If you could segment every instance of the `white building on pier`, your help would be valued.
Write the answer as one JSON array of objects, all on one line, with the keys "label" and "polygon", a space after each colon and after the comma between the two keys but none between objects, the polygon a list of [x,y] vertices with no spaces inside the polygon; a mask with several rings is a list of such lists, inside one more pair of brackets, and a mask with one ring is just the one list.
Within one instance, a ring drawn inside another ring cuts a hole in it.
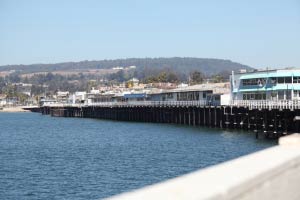
[{"label": "white building on pier", "polygon": [[276,70],[271,70],[257,71],[242,73],[232,74],[230,78],[231,82],[231,90],[232,100],[267,100],[271,101],[290,100],[300,100],[300,69],[280,69]]}]

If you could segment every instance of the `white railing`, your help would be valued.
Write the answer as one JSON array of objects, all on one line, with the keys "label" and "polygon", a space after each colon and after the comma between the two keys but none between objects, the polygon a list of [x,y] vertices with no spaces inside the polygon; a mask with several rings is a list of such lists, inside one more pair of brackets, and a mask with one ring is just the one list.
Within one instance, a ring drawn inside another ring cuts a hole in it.
[{"label": "white railing", "polygon": [[84,105],[85,104],[73,103],[75,104],[71,103],[53,103],[49,104],[44,104],[44,106],[49,107],[83,107]]},{"label": "white railing", "polygon": [[101,102],[89,103],[81,104],[61,103],[56,103],[48,105],[50,107],[84,107],[88,106],[101,107],[116,107],[145,106],[151,106],[155,107],[168,106],[204,106],[208,105],[215,106],[219,103],[215,103],[209,102],[205,100],[201,100],[199,101],[139,101],[119,102]]},{"label": "white railing", "polygon": [[230,106],[245,107],[249,108],[250,109],[291,109],[299,109],[300,107],[300,101],[298,100],[232,100],[230,104]]},{"label": "white railing", "polygon": [[[176,106],[180,107],[189,106],[218,106],[221,104],[218,102],[211,102],[204,100],[198,101],[140,101],[118,102],[104,102],[86,103],[82,104],[78,103],[74,104],[70,103],[53,103],[44,106],[55,107],[84,107],[88,106],[99,107],[122,107],[145,106],[162,107],[167,106]],[[296,109],[300,109],[300,100],[243,100],[232,100],[228,106],[244,107],[251,109],[292,109],[290,110]]]},{"label": "white railing", "polygon": [[200,101],[138,101],[120,102],[104,102],[90,103],[86,105],[91,106],[112,106],[152,106],[156,107],[163,106],[202,106],[207,105],[207,102],[204,100]]}]

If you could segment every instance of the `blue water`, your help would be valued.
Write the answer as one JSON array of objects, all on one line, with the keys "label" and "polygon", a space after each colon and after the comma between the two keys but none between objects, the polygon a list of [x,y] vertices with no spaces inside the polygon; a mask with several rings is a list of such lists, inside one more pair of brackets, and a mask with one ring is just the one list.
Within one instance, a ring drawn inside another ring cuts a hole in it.
[{"label": "blue water", "polygon": [[141,187],[184,174],[192,171],[228,160],[275,145],[275,141],[256,140],[253,134],[247,133],[231,132],[218,129],[213,129],[162,124],[120,122],[103,120],[72,118],[56,118],[33,113],[0,113],[0,199],[98,199]]}]

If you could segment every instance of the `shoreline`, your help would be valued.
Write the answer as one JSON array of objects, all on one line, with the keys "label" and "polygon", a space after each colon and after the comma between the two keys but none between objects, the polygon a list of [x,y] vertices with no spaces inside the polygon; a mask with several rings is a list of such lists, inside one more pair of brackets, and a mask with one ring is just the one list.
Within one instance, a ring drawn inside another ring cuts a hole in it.
[{"label": "shoreline", "polygon": [[31,112],[28,110],[24,110],[23,107],[3,107],[3,109],[0,109],[0,112],[6,113],[4,112],[8,113],[12,113],[25,112]]}]

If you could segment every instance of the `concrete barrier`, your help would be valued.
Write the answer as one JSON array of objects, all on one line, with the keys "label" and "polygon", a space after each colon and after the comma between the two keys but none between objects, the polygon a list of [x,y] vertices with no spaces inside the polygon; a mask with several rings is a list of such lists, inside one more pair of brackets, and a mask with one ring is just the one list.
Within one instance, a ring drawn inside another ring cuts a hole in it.
[{"label": "concrete barrier", "polygon": [[167,200],[199,200],[203,199],[212,200],[226,199],[231,200],[269,199],[276,200],[300,200],[300,134],[293,134],[279,139],[279,145],[274,147],[245,156],[217,165],[204,169],[150,186],[111,197],[110,200],[158,200],[162,199]]}]

